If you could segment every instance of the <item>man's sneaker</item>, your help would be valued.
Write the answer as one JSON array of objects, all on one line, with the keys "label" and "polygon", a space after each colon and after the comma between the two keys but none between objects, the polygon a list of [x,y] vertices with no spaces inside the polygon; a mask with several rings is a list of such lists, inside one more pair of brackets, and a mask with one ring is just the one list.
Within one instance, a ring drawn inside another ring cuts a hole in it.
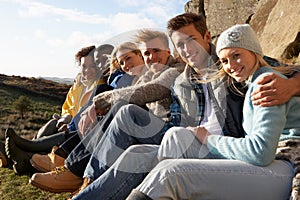
[{"label": "man's sneaker", "polygon": [[41,172],[49,172],[56,168],[57,167],[63,166],[64,164],[65,159],[62,157],[56,154],[55,153],[55,152],[58,147],[56,146],[55,145],[52,149],[51,153],[47,154],[48,155],[34,154],[30,160],[31,165],[36,169]]},{"label": "man's sneaker", "polygon": [[53,192],[53,193],[72,192],[76,191],[82,184],[83,181],[82,178],[78,177],[75,175],[64,166],[60,167],[56,167],[53,171],[45,173],[36,173],[33,175],[29,181],[30,184],[46,191]]}]

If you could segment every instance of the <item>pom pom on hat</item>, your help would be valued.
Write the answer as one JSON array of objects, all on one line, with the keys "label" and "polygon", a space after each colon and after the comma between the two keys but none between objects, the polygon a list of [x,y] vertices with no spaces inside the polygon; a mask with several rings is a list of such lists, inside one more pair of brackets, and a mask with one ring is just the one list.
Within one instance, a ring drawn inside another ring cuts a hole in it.
[{"label": "pom pom on hat", "polygon": [[239,24],[233,26],[221,33],[218,39],[216,46],[216,51],[218,55],[220,51],[225,48],[234,47],[246,49],[263,56],[263,54],[261,46],[259,42],[256,34],[249,24]]}]

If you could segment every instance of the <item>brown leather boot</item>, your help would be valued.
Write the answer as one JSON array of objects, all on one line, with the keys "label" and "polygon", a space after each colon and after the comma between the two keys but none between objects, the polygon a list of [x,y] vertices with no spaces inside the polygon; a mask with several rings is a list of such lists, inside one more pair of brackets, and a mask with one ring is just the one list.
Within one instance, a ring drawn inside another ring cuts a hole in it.
[{"label": "brown leather boot", "polygon": [[0,151],[0,167],[6,167],[8,163],[8,161],[6,157],[4,152]]},{"label": "brown leather boot", "polygon": [[34,154],[30,160],[31,165],[36,169],[41,172],[49,172],[56,168],[57,167],[64,166],[64,164],[65,158],[63,158],[55,153],[55,151],[59,148],[56,146],[55,145],[52,149],[51,153],[47,154],[48,155]]},{"label": "brown leather boot", "polygon": [[7,156],[5,150],[5,145],[1,140],[0,143],[0,167],[6,167],[12,163],[12,162]]},{"label": "brown leather boot", "polygon": [[69,170],[64,166],[60,167],[58,167],[54,170],[50,172],[44,173],[35,173],[31,178],[29,181],[30,184],[46,191],[52,192],[55,193],[70,192],[74,192],[76,190],[82,185],[83,179],[75,175]]}]

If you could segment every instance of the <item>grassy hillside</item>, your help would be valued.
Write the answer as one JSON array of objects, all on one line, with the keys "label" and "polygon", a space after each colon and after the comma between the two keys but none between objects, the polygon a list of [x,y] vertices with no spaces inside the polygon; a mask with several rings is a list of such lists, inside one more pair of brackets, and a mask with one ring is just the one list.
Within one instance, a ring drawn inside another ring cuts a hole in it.
[{"label": "grassy hillside", "polygon": [[[53,113],[60,113],[61,106],[68,90],[70,86],[63,84],[59,84],[51,81],[40,79],[0,75],[0,139],[3,143],[5,130],[8,127],[12,127],[17,133],[23,137],[30,139],[36,134],[40,127],[50,119]],[[15,175],[12,169],[6,168],[0,168],[0,199],[66,199],[70,197],[70,193],[58,194],[49,193],[38,189],[28,184],[30,174],[22,176]],[[22,119],[19,112],[13,108],[13,102],[21,95],[28,97],[30,100],[30,107],[27,113],[26,111],[23,119]]]}]

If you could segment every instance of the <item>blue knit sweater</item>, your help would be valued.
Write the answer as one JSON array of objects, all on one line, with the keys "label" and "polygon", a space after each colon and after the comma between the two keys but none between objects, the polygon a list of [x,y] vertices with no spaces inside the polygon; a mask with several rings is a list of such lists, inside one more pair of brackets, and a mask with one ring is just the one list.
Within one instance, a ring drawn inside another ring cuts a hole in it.
[{"label": "blue knit sweater", "polygon": [[268,107],[254,106],[251,100],[251,93],[258,87],[257,80],[268,73],[271,72],[279,73],[267,67],[262,67],[256,71],[248,85],[248,90],[245,97],[243,112],[243,127],[245,131],[245,138],[236,138],[217,135],[212,135],[208,137],[207,143],[212,152],[216,157],[221,158],[239,160],[252,164],[260,166],[265,166],[271,163],[274,159],[278,141],[291,138],[296,138],[300,139],[300,97],[292,97],[287,103],[277,106]]}]

